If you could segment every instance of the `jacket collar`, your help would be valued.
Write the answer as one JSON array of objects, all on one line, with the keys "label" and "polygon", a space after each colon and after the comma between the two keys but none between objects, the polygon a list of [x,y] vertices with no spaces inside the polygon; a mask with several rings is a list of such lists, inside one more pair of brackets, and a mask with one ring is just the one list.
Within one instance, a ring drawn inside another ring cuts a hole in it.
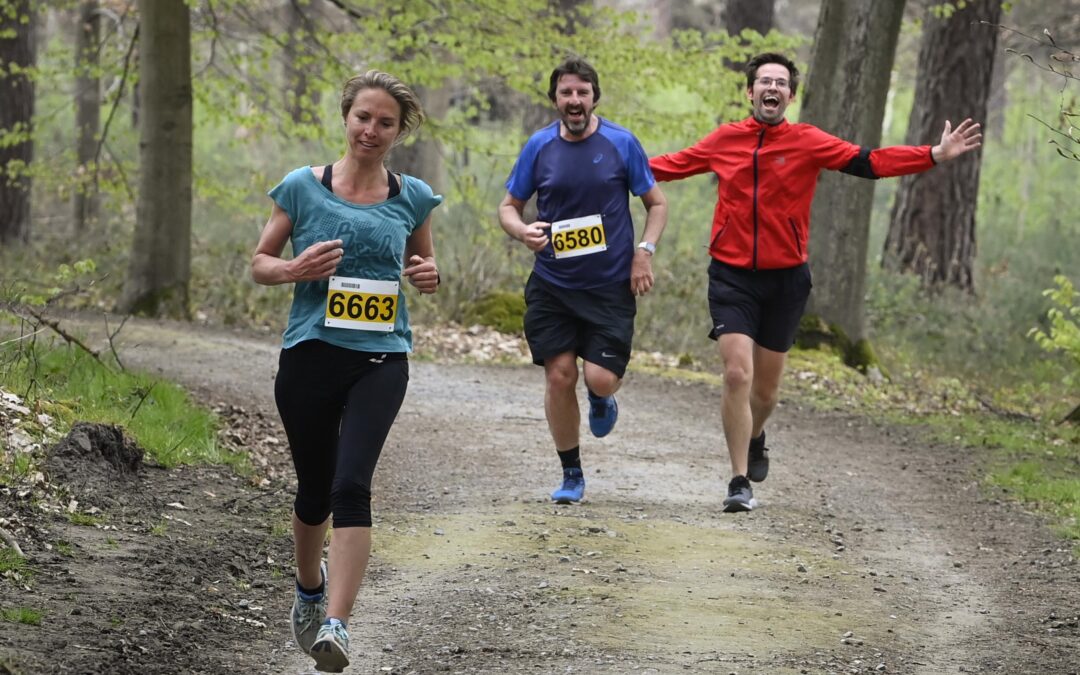
[{"label": "jacket collar", "polygon": [[758,134],[763,129],[769,130],[773,133],[782,133],[788,129],[791,125],[785,117],[782,121],[774,125],[764,124],[751,115],[743,121],[747,129],[752,131]]}]

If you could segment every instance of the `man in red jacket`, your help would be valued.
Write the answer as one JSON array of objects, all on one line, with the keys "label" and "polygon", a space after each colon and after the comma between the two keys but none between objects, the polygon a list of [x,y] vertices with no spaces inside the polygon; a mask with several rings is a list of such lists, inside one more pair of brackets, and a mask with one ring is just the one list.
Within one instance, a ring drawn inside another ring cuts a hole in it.
[{"label": "man in red jacket", "polygon": [[785,118],[785,109],[796,96],[799,74],[793,62],[780,54],[765,53],[747,63],[747,95],[752,106],[752,116],[739,122],[723,124],[690,148],[649,159],[656,180],[669,181],[713,171],[719,180],[710,241],[709,302],[713,328],[709,337],[717,339],[725,370],[721,414],[733,472],[723,511],[750,511],[756,505],[750,483],[765,480],[769,465],[763,425],[776,406],[783,369],[812,286],[807,254],[810,208],[818,175],[824,168],[872,179],[918,173],[981,145],[980,125],[966,118],[954,131],[947,120],[939,143],[934,146],[900,146],[872,149],[849,143],[808,124],[790,124]]}]

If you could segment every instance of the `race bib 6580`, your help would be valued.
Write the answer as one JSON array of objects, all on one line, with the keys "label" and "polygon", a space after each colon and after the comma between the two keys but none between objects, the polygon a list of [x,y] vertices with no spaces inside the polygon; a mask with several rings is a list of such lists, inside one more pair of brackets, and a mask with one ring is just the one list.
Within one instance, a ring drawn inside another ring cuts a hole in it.
[{"label": "race bib 6580", "polygon": [[595,214],[589,216],[553,222],[551,228],[551,241],[556,259],[575,257],[597,253],[606,250],[606,239],[601,214]]}]

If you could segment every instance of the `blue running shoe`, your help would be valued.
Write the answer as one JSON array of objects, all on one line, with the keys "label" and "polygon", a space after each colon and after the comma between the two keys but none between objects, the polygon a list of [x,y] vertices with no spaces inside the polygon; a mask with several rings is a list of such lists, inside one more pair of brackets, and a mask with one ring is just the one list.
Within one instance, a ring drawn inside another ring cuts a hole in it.
[{"label": "blue running shoe", "polygon": [[582,499],[584,494],[585,482],[582,469],[578,468],[565,468],[563,471],[563,482],[561,487],[552,493],[551,497],[557,504],[568,504],[574,502],[578,502]]},{"label": "blue running shoe", "polygon": [[608,435],[614,427],[618,418],[618,406],[614,395],[606,397],[598,397],[588,392],[590,407],[588,418],[590,429],[593,435],[598,438]]}]

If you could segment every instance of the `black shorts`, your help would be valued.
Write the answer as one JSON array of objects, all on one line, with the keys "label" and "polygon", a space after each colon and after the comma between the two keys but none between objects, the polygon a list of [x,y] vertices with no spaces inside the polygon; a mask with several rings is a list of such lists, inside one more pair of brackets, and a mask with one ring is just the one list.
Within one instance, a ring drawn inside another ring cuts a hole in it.
[{"label": "black shorts", "polygon": [[712,259],[708,271],[709,281],[708,296],[712,325],[709,337],[715,340],[722,334],[735,333],[748,335],[760,346],[773,351],[786,352],[792,347],[812,286],[809,264],[791,268],[755,271],[731,266]]},{"label": "black shorts", "polygon": [[628,281],[587,289],[566,289],[550,283],[534,273],[530,277],[525,288],[526,311],[524,319],[524,330],[535,365],[543,365],[545,360],[566,352],[571,352],[622,377],[630,359],[636,309],[636,302]]}]

